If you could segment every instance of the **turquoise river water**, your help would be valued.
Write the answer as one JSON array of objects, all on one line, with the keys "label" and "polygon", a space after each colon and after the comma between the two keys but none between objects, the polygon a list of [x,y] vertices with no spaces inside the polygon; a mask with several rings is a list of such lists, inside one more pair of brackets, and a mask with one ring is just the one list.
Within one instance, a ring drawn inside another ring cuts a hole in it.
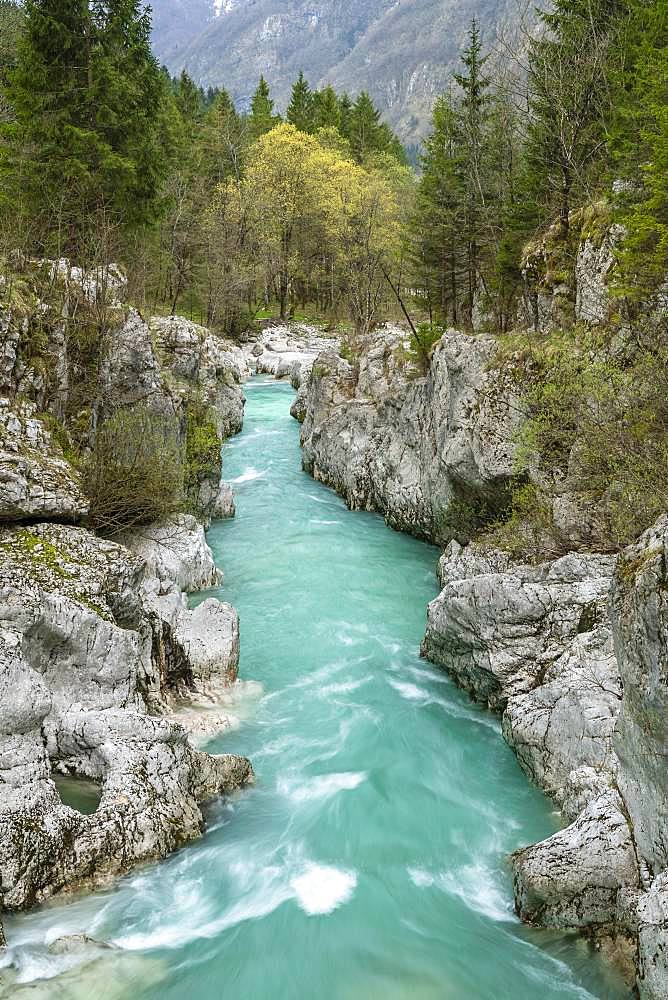
[{"label": "turquoise river water", "polygon": [[[349,512],[340,498],[301,472],[297,424],[288,416],[292,390],[284,384],[255,379],[248,383],[245,431],[226,445],[223,470],[237,492],[237,518],[214,525],[208,537],[226,580],[217,595],[239,608],[242,636],[241,681],[229,698],[238,726],[212,742],[210,749],[245,753],[254,761],[256,786],[210,809],[207,835],[162,863],[142,868],[104,890],[6,921],[12,956],[19,966],[19,979],[5,995],[104,1000],[441,1000],[620,998],[629,995],[588,946],[576,937],[527,929],[514,917],[508,852],[551,833],[559,823],[545,798],[529,784],[502,738],[498,719],[470,702],[442,672],[418,658],[427,602],[436,594],[437,549],[388,529],[377,515]],[[50,955],[49,942],[78,931],[117,947],[88,954]]]}]

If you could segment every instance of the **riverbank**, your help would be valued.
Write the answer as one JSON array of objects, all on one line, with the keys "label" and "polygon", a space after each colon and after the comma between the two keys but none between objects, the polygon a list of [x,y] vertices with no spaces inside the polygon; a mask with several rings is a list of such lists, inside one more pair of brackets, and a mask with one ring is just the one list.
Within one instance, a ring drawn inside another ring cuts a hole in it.
[{"label": "riverbank", "polygon": [[[191,322],[175,318],[147,320],[123,303],[124,277],[118,268],[88,276],[65,262],[24,261],[18,274],[3,275],[0,313],[3,347],[0,363],[0,814],[0,912],[22,911],[60,892],[100,884],[142,862],[163,857],[202,833],[204,804],[247,784],[253,776],[249,761],[234,754],[215,757],[199,751],[189,740],[182,707],[216,696],[235,678],[238,659],[238,621],[233,607],[213,600],[192,611],[185,606],[184,592],[209,587],[219,579],[203,530],[217,505],[221,439],[241,429],[243,414],[242,353]],[[55,775],[96,783],[97,808],[83,812],[61,798]],[[12,936],[2,962],[12,965]],[[147,476],[145,465],[162,466]]]}]

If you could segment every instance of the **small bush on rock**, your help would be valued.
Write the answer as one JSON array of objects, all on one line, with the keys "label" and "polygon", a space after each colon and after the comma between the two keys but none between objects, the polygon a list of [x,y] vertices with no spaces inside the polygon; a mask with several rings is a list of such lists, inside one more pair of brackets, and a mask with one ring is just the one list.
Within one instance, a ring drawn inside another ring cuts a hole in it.
[{"label": "small bush on rock", "polygon": [[113,535],[132,528],[163,520],[182,510],[184,503],[184,458],[176,418],[154,413],[145,406],[116,412],[98,428],[94,448],[84,465],[84,487],[90,499],[90,517],[93,527],[104,534]]},{"label": "small bush on rock", "polygon": [[186,445],[185,454],[184,485],[190,506],[195,514],[199,513],[199,487],[206,480],[220,481],[221,467],[221,451],[222,443],[213,416],[211,408],[198,399],[194,399],[189,402],[186,413]]},{"label": "small bush on rock", "polygon": [[[549,538],[548,495],[569,494],[593,526],[589,545],[603,550],[623,548],[644,530],[668,507],[668,330],[656,327],[635,333],[635,341],[627,343],[585,330],[574,330],[531,345],[530,352],[506,359],[519,393],[523,398],[528,417],[519,436],[517,459],[519,470],[530,472],[531,480],[542,485],[542,491],[519,491],[513,501],[512,523],[504,530],[507,536],[523,519],[532,526],[530,533],[536,541]],[[497,535],[497,545],[505,542]]]}]

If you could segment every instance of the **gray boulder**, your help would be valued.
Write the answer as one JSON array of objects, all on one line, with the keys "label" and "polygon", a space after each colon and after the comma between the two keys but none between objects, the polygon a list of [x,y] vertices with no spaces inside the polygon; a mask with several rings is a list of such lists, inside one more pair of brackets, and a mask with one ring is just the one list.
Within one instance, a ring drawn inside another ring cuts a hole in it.
[{"label": "gray boulder", "polygon": [[229,519],[234,517],[236,512],[233,489],[230,483],[221,482],[219,486],[218,493],[214,507],[212,517],[219,519]]},{"label": "gray boulder", "polygon": [[442,544],[461,533],[456,515],[460,505],[491,503],[512,474],[514,455],[513,435],[519,411],[500,373],[489,366],[497,345],[490,337],[471,337],[449,329],[434,349],[428,376],[421,376],[406,359],[407,335],[396,328],[382,328],[365,347],[354,367],[331,350],[315,359],[308,385],[302,432],[304,469],[339,492],[351,508],[378,510],[392,526]]},{"label": "gray boulder", "polygon": [[507,556],[497,551],[487,552],[474,544],[463,549],[454,541],[447,550],[438,568],[444,587],[439,597],[430,603],[423,652],[426,657],[446,668],[467,691],[494,708],[504,708],[510,697],[525,693],[544,683],[551,668],[571,646],[576,637],[589,632],[607,619],[607,596],[614,564],[614,557],[572,554],[550,563],[534,566],[511,564]]},{"label": "gray boulder", "polygon": [[[147,714],[151,691],[160,693],[163,705],[169,701],[168,682],[178,659],[202,685],[233,678],[238,656],[238,628],[234,611],[210,601],[190,613],[173,590],[171,615],[161,618],[149,599],[168,601],[148,566],[122,546],[96,538],[83,529],[45,524],[18,531],[5,530],[0,536],[0,777],[4,791],[0,805],[0,862],[4,908],[16,909],[28,906],[69,885],[89,882],[128,869],[139,861],[162,856],[202,832],[202,802],[247,783],[252,774],[248,761],[230,754],[214,758],[193,749],[181,724]],[[92,815],[84,815],[62,804],[51,775],[54,769],[94,779],[103,784],[100,805]],[[193,566],[181,563],[181,580],[196,579],[201,567],[196,559]],[[172,643],[160,642],[173,626],[175,635]]]},{"label": "gray boulder", "polygon": [[64,457],[62,451],[53,439],[44,422],[36,416],[36,407],[29,403],[11,403],[7,398],[0,398],[0,521],[11,522],[26,520],[52,519],[67,522],[80,521],[88,513],[88,502],[82,491],[78,475]]}]

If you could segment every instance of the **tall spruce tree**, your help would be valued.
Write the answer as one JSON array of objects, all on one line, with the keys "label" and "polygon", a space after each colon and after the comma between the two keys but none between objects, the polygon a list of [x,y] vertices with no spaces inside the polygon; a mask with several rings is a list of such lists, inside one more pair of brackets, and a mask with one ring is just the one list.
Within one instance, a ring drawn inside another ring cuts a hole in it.
[{"label": "tall spruce tree", "polygon": [[18,60],[7,91],[17,120],[11,128],[10,168],[18,205],[33,227],[33,242],[45,252],[60,252],[82,258],[89,250],[85,243],[104,216],[106,226],[120,232],[148,221],[153,217],[164,161],[158,140],[160,103],[163,95],[162,78],[149,48],[150,20],[135,0],[109,0],[105,3],[80,0],[26,0],[26,26],[19,49]]},{"label": "tall spruce tree", "polygon": [[207,183],[213,187],[231,176],[240,178],[242,172],[245,151],[248,144],[247,130],[227,91],[221,90],[217,94],[206,116],[201,130],[199,143],[201,164],[200,171],[207,179]]},{"label": "tall spruce tree", "polygon": [[300,71],[297,81],[293,84],[291,100],[286,113],[287,121],[292,124],[300,131],[310,134],[315,128],[314,113],[314,96],[308,83],[302,71]]},{"label": "tall spruce tree", "polygon": [[485,210],[487,206],[487,177],[486,166],[490,95],[490,78],[484,72],[488,57],[483,54],[481,37],[477,21],[473,17],[469,31],[469,42],[461,57],[465,68],[464,72],[455,74],[455,79],[463,93],[458,115],[461,150],[461,170],[464,190],[463,221],[464,229],[463,234],[467,247],[466,286],[465,304],[468,320],[472,318],[476,294],[482,281],[481,266],[482,245],[485,235]]},{"label": "tall spruce tree", "polygon": [[274,104],[270,94],[270,90],[265,78],[261,76],[256,90],[252,98],[249,124],[252,137],[256,139],[270,131],[280,121],[280,117],[274,114]]},{"label": "tall spruce tree", "polygon": [[379,151],[386,147],[386,134],[384,130],[379,111],[366,91],[361,91],[350,112],[349,137],[353,153],[358,161],[362,162],[370,153]]},{"label": "tall spruce tree", "polygon": [[647,300],[665,281],[668,262],[668,39],[665,4],[652,4],[637,0],[631,0],[628,23],[624,26],[624,36],[628,44],[624,64],[615,68],[616,99],[613,106],[612,124],[607,134],[613,176],[618,181],[615,199],[615,218],[624,226],[625,234],[618,257],[618,287],[629,300]]},{"label": "tall spruce tree", "polygon": [[338,98],[333,88],[329,85],[315,95],[315,122],[316,128],[334,128],[339,129],[341,124],[341,110]]},{"label": "tall spruce tree", "polygon": [[346,139],[350,140],[350,133],[353,103],[348,95],[345,91],[338,99],[339,107],[339,121],[338,128],[341,133]]},{"label": "tall spruce tree", "polygon": [[461,152],[458,113],[451,96],[443,95],[436,100],[432,116],[432,132],[426,140],[413,229],[412,253],[414,266],[423,293],[426,297],[430,313],[445,323],[458,324],[461,292],[467,259],[466,248],[463,238],[465,197],[462,176]]},{"label": "tall spruce tree", "polygon": [[175,94],[177,106],[183,118],[194,123],[201,119],[204,111],[204,104],[201,91],[194,82],[185,70],[183,70],[176,84],[175,90]]}]

